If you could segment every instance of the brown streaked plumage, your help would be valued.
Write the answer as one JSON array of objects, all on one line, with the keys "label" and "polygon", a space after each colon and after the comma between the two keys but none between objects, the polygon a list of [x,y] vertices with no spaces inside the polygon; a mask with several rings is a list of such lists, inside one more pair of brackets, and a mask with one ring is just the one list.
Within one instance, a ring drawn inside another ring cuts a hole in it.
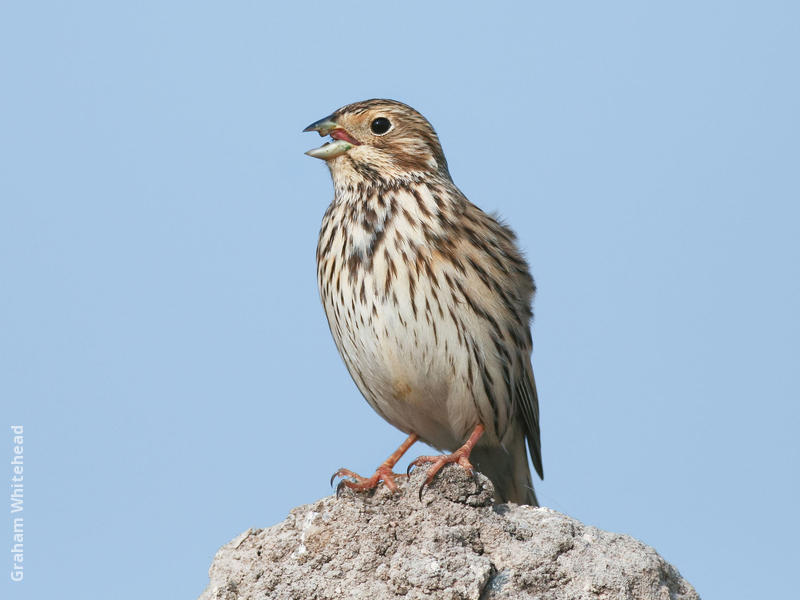
[{"label": "brown streaked plumage", "polygon": [[374,488],[381,480],[392,490],[396,489],[392,469],[404,452],[418,439],[453,454],[416,459],[411,466],[431,463],[426,483],[449,461],[471,470],[473,464],[493,481],[499,500],[536,505],[526,450],[526,443],[536,471],[542,477],[538,401],[531,363],[531,303],[535,287],[512,230],[468,201],[452,181],[438,138],[428,121],[412,108],[396,101],[377,99],[348,105],[305,129],[331,136],[333,141],[307,153],[327,161],[334,182],[335,197],[323,218],[317,251],[319,290],[334,340],[356,385],[376,412],[410,437],[369,479],[342,468],[334,476],[348,477],[340,484],[359,490]]}]

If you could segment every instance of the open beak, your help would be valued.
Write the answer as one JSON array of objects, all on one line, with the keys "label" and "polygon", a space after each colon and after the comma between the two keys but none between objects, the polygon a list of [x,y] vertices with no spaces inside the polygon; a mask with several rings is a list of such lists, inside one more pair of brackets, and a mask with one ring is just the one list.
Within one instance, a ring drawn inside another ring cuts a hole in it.
[{"label": "open beak", "polygon": [[312,157],[327,160],[337,157],[345,153],[355,146],[361,144],[354,138],[343,128],[335,122],[332,115],[314,122],[303,130],[305,132],[316,131],[322,136],[330,135],[333,141],[327,142],[322,146],[308,151],[305,154]]}]

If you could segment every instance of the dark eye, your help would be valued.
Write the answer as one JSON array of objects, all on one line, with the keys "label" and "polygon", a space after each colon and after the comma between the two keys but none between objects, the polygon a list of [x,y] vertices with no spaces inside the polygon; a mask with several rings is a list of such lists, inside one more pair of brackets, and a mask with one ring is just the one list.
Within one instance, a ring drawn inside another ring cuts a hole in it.
[{"label": "dark eye", "polygon": [[383,117],[378,117],[371,122],[371,130],[374,134],[378,135],[382,135],[389,131],[391,127],[391,122],[387,119]]}]

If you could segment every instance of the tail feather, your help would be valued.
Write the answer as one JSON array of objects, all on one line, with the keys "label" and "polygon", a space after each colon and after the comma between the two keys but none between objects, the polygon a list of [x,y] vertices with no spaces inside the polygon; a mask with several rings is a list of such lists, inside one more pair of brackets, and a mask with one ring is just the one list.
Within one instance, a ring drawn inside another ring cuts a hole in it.
[{"label": "tail feather", "polygon": [[470,460],[478,471],[489,477],[495,487],[496,499],[500,502],[510,502],[535,506],[539,505],[534,491],[524,439],[520,436],[517,441],[506,448],[496,446],[492,447],[476,446],[470,456]]}]

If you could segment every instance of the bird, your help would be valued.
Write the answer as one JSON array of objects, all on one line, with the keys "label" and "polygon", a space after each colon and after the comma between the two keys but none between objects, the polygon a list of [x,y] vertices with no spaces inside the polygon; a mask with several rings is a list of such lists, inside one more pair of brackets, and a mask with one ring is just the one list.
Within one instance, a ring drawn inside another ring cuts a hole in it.
[{"label": "bird", "polygon": [[341,478],[338,490],[348,487],[358,492],[376,489],[381,483],[395,493],[398,488],[393,467],[418,439],[446,454],[418,457],[408,468],[429,468],[419,496],[444,466],[455,462],[472,475],[476,469],[492,481],[497,501],[538,506],[527,456],[543,479],[538,400],[532,364],[532,302],[536,287],[513,231],[498,218],[470,202],[453,181],[437,134],[426,118],[405,103],[387,99],[373,99],[349,104],[303,129],[331,139],[305,154],[327,162],[335,194],[322,219],[316,254],[319,292],[333,340],[355,384],[371,407],[386,421],[409,436],[370,478],[341,467],[330,481]]}]

